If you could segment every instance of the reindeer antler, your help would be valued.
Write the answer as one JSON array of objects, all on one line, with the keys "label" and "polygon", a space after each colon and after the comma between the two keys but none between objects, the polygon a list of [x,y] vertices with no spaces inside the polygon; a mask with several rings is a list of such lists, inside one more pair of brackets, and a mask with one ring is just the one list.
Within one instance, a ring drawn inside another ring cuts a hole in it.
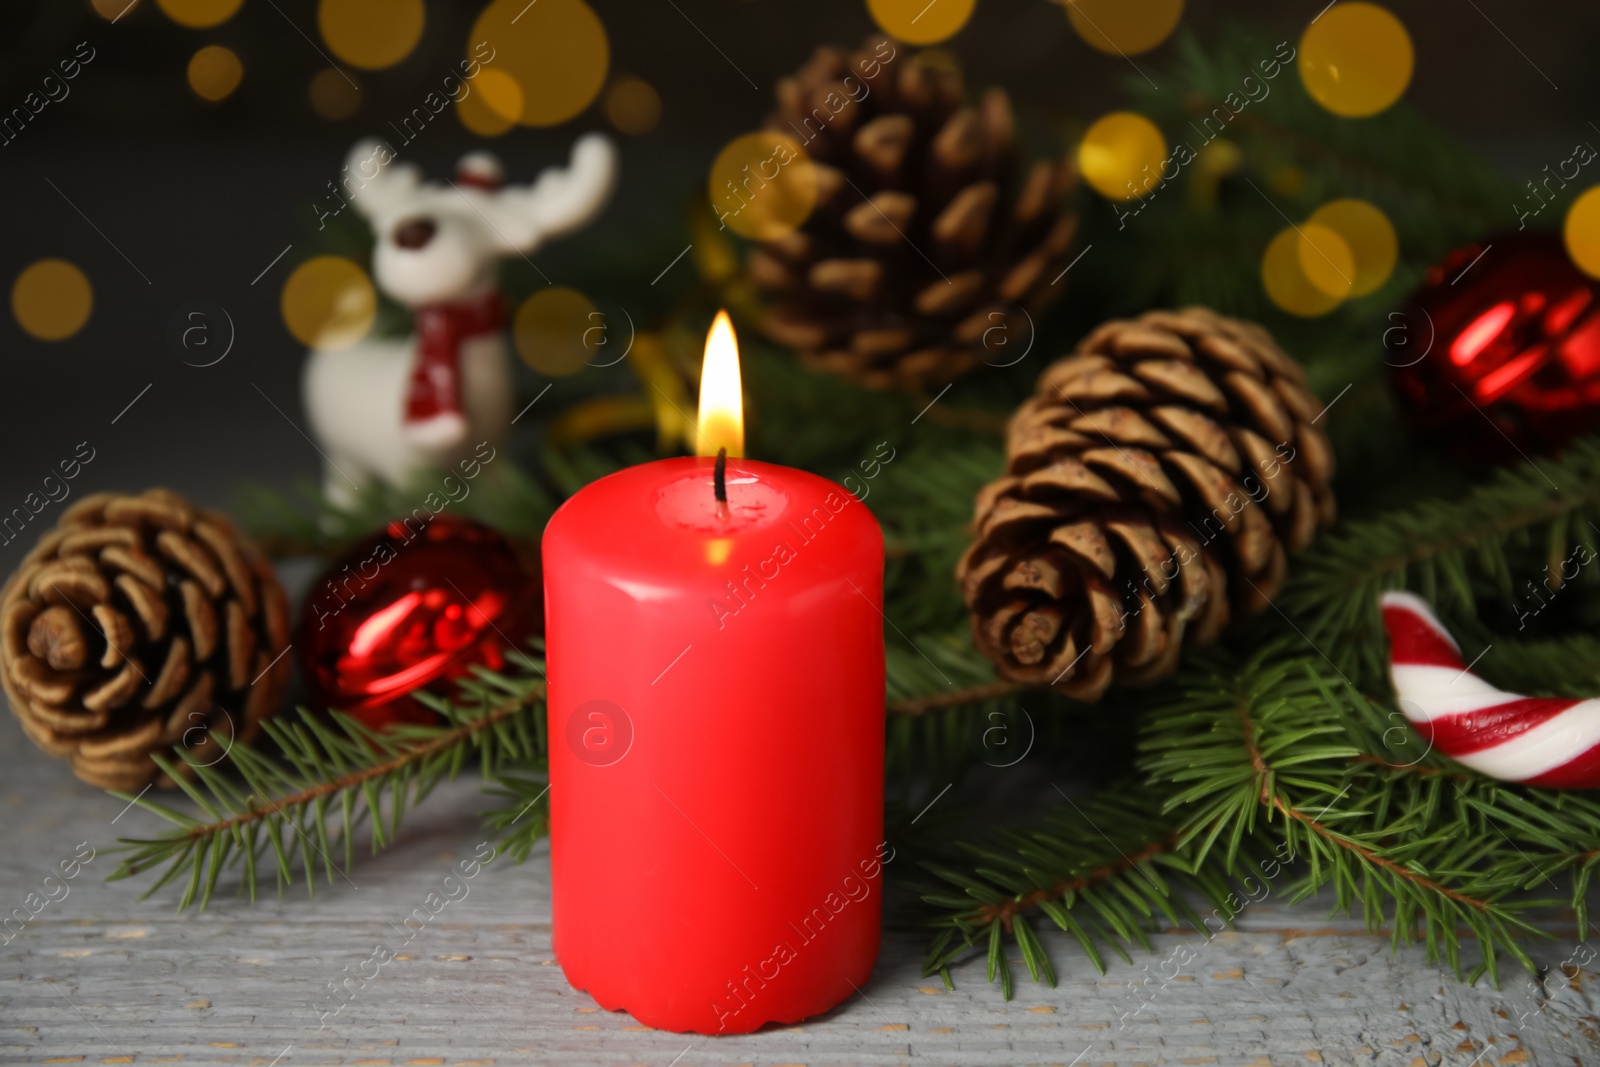
[{"label": "reindeer antler", "polygon": [[395,164],[395,152],[389,145],[376,139],[365,139],[355,145],[347,158],[345,183],[355,206],[366,218],[373,219],[386,214],[406,201],[415,198],[422,183],[420,172],[414,164]]},{"label": "reindeer antler", "polygon": [[495,193],[485,194],[485,209],[509,251],[528,253],[545,241],[579,229],[597,215],[609,197],[616,179],[617,153],[611,141],[602,134],[588,133],[575,143],[568,167],[545,169],[533,184],[507,187]]}]

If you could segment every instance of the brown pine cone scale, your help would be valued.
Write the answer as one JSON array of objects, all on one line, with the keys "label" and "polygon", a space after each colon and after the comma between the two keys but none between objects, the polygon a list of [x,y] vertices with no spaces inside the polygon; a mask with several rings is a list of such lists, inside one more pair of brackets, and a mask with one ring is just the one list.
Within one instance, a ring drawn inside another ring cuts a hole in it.
[{"label": "brown pine cone scale", "polygon": [[97,494],[72,506],[27,556],[0,592],[0,677],[10,706],[31,738],[47,753],[70,759],[77,777],[102,788],[136,789],[164,777],[149,754],[182,744],[190,761],[208,765],[222,756],[209,732],[240,741],[253,739],[262,720],[275,711],[288,680],[286,595],[262,554],[221,515],[195,508],[174,493],[153,489],[139,496]]},{"label": "brown pine cone scale", "polygon": [[1316,420],[1323,408],[1305,388],[1303,373],[1259,326],[1193,308],[1106,323],[1041,375],[1035,396],[1022,404],[1007,426],[1007,473],[978,493],[974,540],[958,565],[957,578],[973,616],[975,642],[1005,676],[1025,684],[1051,686],[1080,699],[1097,700],[1112,682],[1147,683],[1173,671],[1183,646],[1214,642],[1231,620],[1255,614],[1271,602],[1286,575],[1287,556],[1303,549],[1334,516],[1332,451]]}]

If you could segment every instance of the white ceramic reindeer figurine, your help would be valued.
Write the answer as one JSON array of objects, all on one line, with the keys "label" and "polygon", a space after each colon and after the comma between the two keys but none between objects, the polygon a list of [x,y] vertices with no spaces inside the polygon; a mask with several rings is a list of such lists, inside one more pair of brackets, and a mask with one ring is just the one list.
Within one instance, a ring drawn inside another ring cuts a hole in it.
[{"label": "white ceramic reindeer figurine", "polygon": [[497,283],[497,262],[510,254],[528,255],[547,240],[579,229],[597,215],[611,193],[616,171],[616,149],[602,134],[588,134],[575,143],[568,167],[546,169],[532,185],[502,187],[500,163],[484,152],[463,156],[453,183],[423,182],[414,164],[395,164],[372,171],[388,150],[376,142],[359,143],[351,153],[349,171],[365,180],[350,184],[351,201],[370,222],[376,239],[371,270],[378,289],[413,311],[415,334],[400,340],[368,339],[344,349],[312,351],[303,378],[305,408],[326,456],[325,491],[334,502],[346,502],[373,476],[400,485],[422,468],[451,466],[486,441],[498,448],[508,432],[513,402],[511,369],[504,331],[505,314]]}]

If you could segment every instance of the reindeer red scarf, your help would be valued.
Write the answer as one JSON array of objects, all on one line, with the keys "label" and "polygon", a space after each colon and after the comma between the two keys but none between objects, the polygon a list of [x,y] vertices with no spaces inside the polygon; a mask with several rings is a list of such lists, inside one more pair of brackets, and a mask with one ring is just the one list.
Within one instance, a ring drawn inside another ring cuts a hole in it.
[{"label": "reindeer red scarf", "polygon": [[405,429],[412,437],[454,436],[465,419],[460,362],[462,342],[471,337],[495,333],[502,329],[505,319],[504,301],[498,292],[491,292],[473,300],[455,303],[423,306],[416,309],[414,319],[417,340],[416,359],[408,385],[404,416]]}]

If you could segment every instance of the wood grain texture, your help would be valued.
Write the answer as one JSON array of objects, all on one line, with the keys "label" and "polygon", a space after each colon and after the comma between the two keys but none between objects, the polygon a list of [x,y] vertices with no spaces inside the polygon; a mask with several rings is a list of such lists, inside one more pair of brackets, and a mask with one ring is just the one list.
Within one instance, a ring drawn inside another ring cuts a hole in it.
[{"label": "wood grain texture", "polygon": [[[1554,968],[1541,980],[1509,965],[1501,989],[1467,986],[1426,963],[1420,949],[1391,954],[1388,943],[1314,903],[1290,909],[1271,897],[1244,909],[1235,932],[1164,931],[1153,938],[1157,954],[1111,961],[1103,977],[1064,936],[1048,941],[1061,981],[1056,989],[1030,984],[1018,959],[1018,996],[1008,1004],[984,981],[981,960],[956,968],[956,991],[918,975],[921,938],[891,934],[871,983],[849,1003],[804,1025],[718,1039],[653,1032],[569,989],[551,955],[547,858],[541,851],[520,868],[499,856],[470,882],[470,893],[424,924],[404,920],[483,837],[475,812],[487,805],[471,781],[450,784],[415,813],[397,847],[316,888],[250,904],[225,894],[203,915],[174,916],[174,888],[139,903],[140,881],[106,884],[115,837],[158,831],[158,820],[74,781],[66,766],[36,754],[8,715],[0,732],[0,911],[15,908],[84,841],[98,852],[69,887],[0,948],[0,1062],[440,1065],[644,1065],[672,1067],[719,1064],[1355,1064],[1400,1065],[1583,1064],[1600,1062],[1600,960],[1566,980]],[[327,986],[366,960],[381,941],[398,952],[333,1015]],[[1553,937],[1531,948],[1552,969],[1575,948],[1571,915],[1551,914],[1541,921]],[[1174,981],[1160,982],[1157,963],[1185,945],[1196,954]]]}]

